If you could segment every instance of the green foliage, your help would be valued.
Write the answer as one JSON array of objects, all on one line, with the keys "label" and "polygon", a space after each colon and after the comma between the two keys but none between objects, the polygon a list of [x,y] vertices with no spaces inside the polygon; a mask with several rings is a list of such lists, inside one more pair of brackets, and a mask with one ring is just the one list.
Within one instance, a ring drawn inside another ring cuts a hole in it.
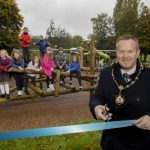
[{"label": "green foliage", "polygon": [[34,44],[38,42],[40,38],[38,37],[40,36],[32,36],[32,40],[30,45],[30,49],[38,49],[38,46]]},{"label": "green foliage", "polygon": [[140,44],[141,54],[144,54],[144,61],[146,61],[146,59],[148,52],[150,48],[150,25],[150,9],[143,3],[139,0],[117,0],[116,6],[115,6],[113,15],[115,31],[116,37],[117,37],[120,35],[128,33],[131,34],[135,35],[138,39]]},{"label": "green foliage", "polygon": [[93,34],[91,34],[90,38],[94,38],[97,42],[97,49],[115,49],[115,42],[117,38],[121,35],[126,34],[130,34],[134,35],[138,38],[140,45],[141,53],[144,54],[144,61],[146,61],[146,57],[149,52],[150,48],[150,8],[143,3],[139,0],[117,0],[114,10],[113,14],[113,18],[109,17],[108,15],[103,13],[98,15],[96,18],[92,18],[91,20],[93,24]]},{"label": "green foliage", "polygon": [[19,40],[18,36],[20,32],[20,28],[22,27],[23,21],[23,17],[19,14],[19,10],[15,1],[16,0],[0,0],[0,22],[1,20],[0,27],[0,48],[4,48],[10,51],[14,48],[20,47],[19,46]]},{"label": "green foliage", "polygon": [[93,24],[93,34],[90,35],[90,38],[95,39],[97,41],[96,48],[99,49],[111,49],[114,47],[112,46],[114,42],[114,30],[113,25],[112,18],[107,15],[108,14],[103,13],[101,14],[97,14],[99,15],[95,18],[92,18],[91,20]]},{"label": "green foliage", "polygon": [[142,3],[140,7],[140,11],[139,18],[137,24],[137,30],[138,28],[137,36],[139,40],[141,51],[141,53],[145,54],[144,55],[144,60],[142,61],[146,61],[147,55],[150,49],[150,8],[149,8]]},{"label": "green foliage", "polygon": [[137,29],[136,30],[137,25],[138,15],[138,10],[139,0],[117,0],[117,1],[116,5],[114,9],[113,16],[114,23],[115,33],[117,37],[123,34],[131,34],[136,35]]},{"label": "green foliage", "polygon": [[61,47],[65,48],[70,47],[71,41],[71,36],[70,34],[66,32],[66,30],[60,27],[60,26],[56,28],[55,25],[53,18],[51,21],[50,19],[50,24],[48,30],[47,28],[46,37],[48,42],[51,43],[52,47],[57,47],[55,48],[60,47]]},{"label": "green foliage", "polygon": [[80,47],[83,40],[83,38],[81,36],[77,35],[76,35],[72,37],[72,47]]},{"label": "green foliage", "polygon": [[64,48],[79,47],[82,41],[82,37],[77,35],[76,35],[72,37],[65,29],[60,26],[56,27],[55,26],[54,20],[52,20],[54,19],[50,20],[50,24],[48,30],[47,28],[46,37],[47,41],[52,45],[50,46],[57,48],[62,47]]}]

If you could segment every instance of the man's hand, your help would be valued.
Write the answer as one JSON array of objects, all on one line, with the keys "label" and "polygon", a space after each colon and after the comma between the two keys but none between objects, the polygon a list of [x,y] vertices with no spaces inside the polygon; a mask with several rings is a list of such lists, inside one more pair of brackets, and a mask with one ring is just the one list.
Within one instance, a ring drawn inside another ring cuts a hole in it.
[{"label": "man's hand", "polygon": [[150,116],[146,115],[138,119],[133,122],[135,126],[137,126],[139,128],[146,130],[150,130]]},{"label": "man's hand", "polygon": [[97,105],[99,106],[96,106],[94,110],[95,110],[96,118],[102,120],[106,120],[104,121],[109,120],[110,120],[112,115],[111,113],[108,113],[109,109],[107,106],[101,105]]}]

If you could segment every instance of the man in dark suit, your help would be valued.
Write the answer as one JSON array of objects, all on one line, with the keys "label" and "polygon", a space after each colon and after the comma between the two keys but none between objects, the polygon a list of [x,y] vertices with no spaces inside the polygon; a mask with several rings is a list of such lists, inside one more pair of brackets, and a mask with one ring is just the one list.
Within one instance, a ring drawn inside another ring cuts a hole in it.
[{"label": "man in dark suit", "polygon": [[110,121],[123,120],[134,119],[134,126],[129,127],[114,129],[103,131],[103,133],[101,141],[101,145],[103,150],[139,150],[146,149],[146,150],[150,149],[150,88],[150,68],[145,68],[139,60],[138,58],[140,53],[139,45],[138,41],[134,36],[130,35],[124,35],[119,37],[116,43],[116,52],[117,62],[111,66],[103,69],[100,73],[100,78],[95,93],[91,98],[89,103],[90,109],[95,119],[105,120],[103,121],[112,120]]}]

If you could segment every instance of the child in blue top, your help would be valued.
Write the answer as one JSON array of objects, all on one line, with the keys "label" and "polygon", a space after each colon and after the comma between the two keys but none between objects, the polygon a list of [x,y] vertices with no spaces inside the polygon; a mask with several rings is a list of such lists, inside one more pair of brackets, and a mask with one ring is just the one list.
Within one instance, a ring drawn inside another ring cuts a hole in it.
[{"label": "child in blue top", "polygon": [[[24,68],[24,64],[25,66],[24,60],[19,50],[15,50],[12,52],[11,59],[11,66],[14,68],[18,68],[16,69],[23,70]],[[23,81],[23,73],[14,73],[12,74],[15,79],[16,83],[16,85],[18,92],[18,96],[22,95]]]},{"label": "child in blue top", "polygon": [[75,55],[73,55],[72,59],[69,65],[70,79],[70,83],[68,84],[72,85],[72,80],[73,74],[77,74],[75,75],[77,76],[80,88],[80,90],[82,90],[81,81],[81,72],[79,58],[77,54]]},{"label": "child in blue top", "polygon": [[41,39],[36,43],[34,44],[36,45],[40,46],[39,47],[40,52],[43,58],[46,51],[46,49],[49,45],[45,40],[43,36],[41,35],[39,38]]}]

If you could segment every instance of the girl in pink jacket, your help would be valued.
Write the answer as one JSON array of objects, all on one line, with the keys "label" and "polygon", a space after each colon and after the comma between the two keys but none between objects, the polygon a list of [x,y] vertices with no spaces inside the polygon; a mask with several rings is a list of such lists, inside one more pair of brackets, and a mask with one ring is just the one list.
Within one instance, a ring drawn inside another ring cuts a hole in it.
[{"label": "girl in pink jacket", "polygon": [[46,76],[47,89],[48,93],[49,91],[53,91],[55,90],[54,87],[53,82],[54,84],[54,71],[53,73],[55,66],[53,58],[53,50],[49,47],[47,47],[46,50],[46,52],[42,60],[42,69],[43,71]]}]

